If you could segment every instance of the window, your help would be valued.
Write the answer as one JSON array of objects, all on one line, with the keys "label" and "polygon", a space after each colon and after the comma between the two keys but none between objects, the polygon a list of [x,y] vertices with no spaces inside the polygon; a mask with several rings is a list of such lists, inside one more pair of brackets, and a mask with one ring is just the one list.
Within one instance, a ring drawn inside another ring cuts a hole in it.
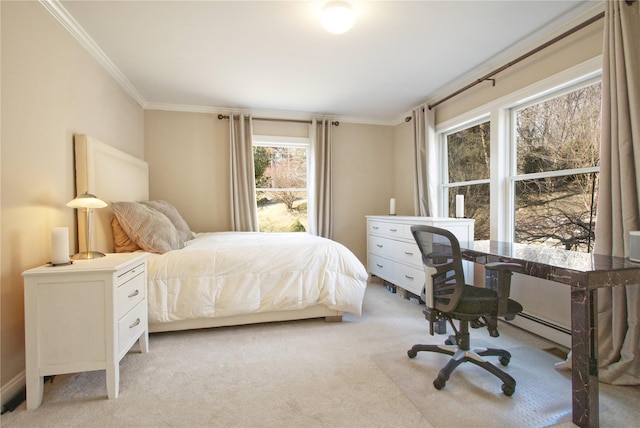
[{"label": "window", "polygon": [[440,123],[436,127],[440,165],[439,207],[436,216],[455,217],[455,196],[461,193],[465,198],[465,217],[475,219],[475,239],[486,239],[557,247],[580,251],[591,251],[593,247],[598,186],[601,94],[601,57],[596,57],[580,64]]},{"label": "window", "polygon": [[448,210],[444,215],[454,214],[456,209],[456,195],[464,195],[464,209],[465,217],[475,219],[475,239],[489,239],[489,197],[490,169],[489,165],[490,155],[490,121],[484,121],[482,123],[446,134],[443,139],[445,146],[443,152],[446,157],[446,163],[448,167],[443,178],[443,206]]},{"label": "window", "polygon": [[514,242],[561,247],[566,249],[589,252],[592,248],[594,237],[599,150],[601,86],[600,82],[573,89],[568,92],[529,103],[512,110],[513,136],[515,147],[515,163],[514,187],[515,193]]},{"label": "window", "polygon": [[253,148],[259,228],[265,232],[292,232],[308,230],[307,210],[308,180],[309,139],[303,138],[254,136]]}]

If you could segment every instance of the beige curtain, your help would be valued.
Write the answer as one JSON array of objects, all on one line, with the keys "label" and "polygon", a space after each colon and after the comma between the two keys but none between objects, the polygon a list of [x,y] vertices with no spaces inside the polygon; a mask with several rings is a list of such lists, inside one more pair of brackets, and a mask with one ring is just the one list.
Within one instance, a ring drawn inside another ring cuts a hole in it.
[{"label": "beige curtain", "polygon": [[414,194],[414,214],[417,216],[435,216],[438,214],[437,203],[437,180],[436,171],[438,170],[436,162],[435,139],[435,113],[425,105],[414,108],[412,113],[414,141],[414,165],[415,169]]},{"label": "beige curtain", "polygon": [[244,113],[238,116],[230,115],[229,124],[231,163],[230,167],[231,173],[231,199],[232,231],[259,231],[255,193],[255,178],[253,158],[252,135],[252,116],[245,117]]},{"label": "beige curtain", "polygon": [[[629,231],[640,230],[639,201],[640,197],[640,3],[636,1],[607,1],[605,10],[602,111],[601,160],[595,252],[622,257],[628,256],[628,239]],[[640,385],[640,284],[598,290],[598,313],[599,377],[602,382],[623,385]]]},{"label": "beige curtain", "polygon": [[311,181],[308,209],[309,209],[309,233],[331,239],[333,232],[331,215],[332,205],[331,162],[331,152],[332,128],[331,119],[313,119],[310,132],[311,138],[311,165],[309,177]]}]

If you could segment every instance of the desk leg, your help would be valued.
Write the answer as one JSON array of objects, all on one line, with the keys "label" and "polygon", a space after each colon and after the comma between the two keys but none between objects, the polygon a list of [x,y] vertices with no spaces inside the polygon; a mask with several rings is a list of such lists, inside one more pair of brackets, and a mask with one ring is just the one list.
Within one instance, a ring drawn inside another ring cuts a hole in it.
[{"label": "desk leg", "polygon": [[597,359],[598,355],[597,340],[597,290],[588,290],[572,288],[571,293],[572,354],[572,405],[573,423],[583,428],[595,428],[599,426],[599,388]]}]

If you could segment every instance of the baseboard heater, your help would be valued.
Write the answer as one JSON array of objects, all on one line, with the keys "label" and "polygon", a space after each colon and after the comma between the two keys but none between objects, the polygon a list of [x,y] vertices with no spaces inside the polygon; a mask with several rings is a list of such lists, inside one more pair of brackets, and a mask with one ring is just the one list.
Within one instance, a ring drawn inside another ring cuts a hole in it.
[{"label": "baseboard heater", "polygon": [[513,321],[507,321],[523,329],[531,332],[561,345],[570,348],[571,346],[571,329],[564,326],[542,318],[527,312],[521,312]]}]

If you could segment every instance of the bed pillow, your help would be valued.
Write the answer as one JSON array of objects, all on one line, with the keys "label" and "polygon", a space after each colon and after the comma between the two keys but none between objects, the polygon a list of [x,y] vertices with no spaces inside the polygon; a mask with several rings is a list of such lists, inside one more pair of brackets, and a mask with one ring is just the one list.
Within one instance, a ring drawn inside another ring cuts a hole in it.
[{"label": "bed pillow", "polygon": [[113,235],[114,246],[116,253],[129,252],[133,252],[142,250],[127,234],[122,228],[117,219],[114,215],[111,222]]},{"label": "bed pillow", "polygon": [[168,202],[161,200],[157,200],[153,201],[140,202],[162,213],[169,219],[176,229],[181,239],[185,242],[193,238],[193,234],[189,226],[174,206]]},{"label": "bed pillow", "polygon": [[112,207],[119,224],[127,235],[144,251],[161,254],[165,252],[182,248],[184,243],[180,238],[178,232],[171,222],[165,215],[158,211],[140,203],[134,202],[113,202]]}]

